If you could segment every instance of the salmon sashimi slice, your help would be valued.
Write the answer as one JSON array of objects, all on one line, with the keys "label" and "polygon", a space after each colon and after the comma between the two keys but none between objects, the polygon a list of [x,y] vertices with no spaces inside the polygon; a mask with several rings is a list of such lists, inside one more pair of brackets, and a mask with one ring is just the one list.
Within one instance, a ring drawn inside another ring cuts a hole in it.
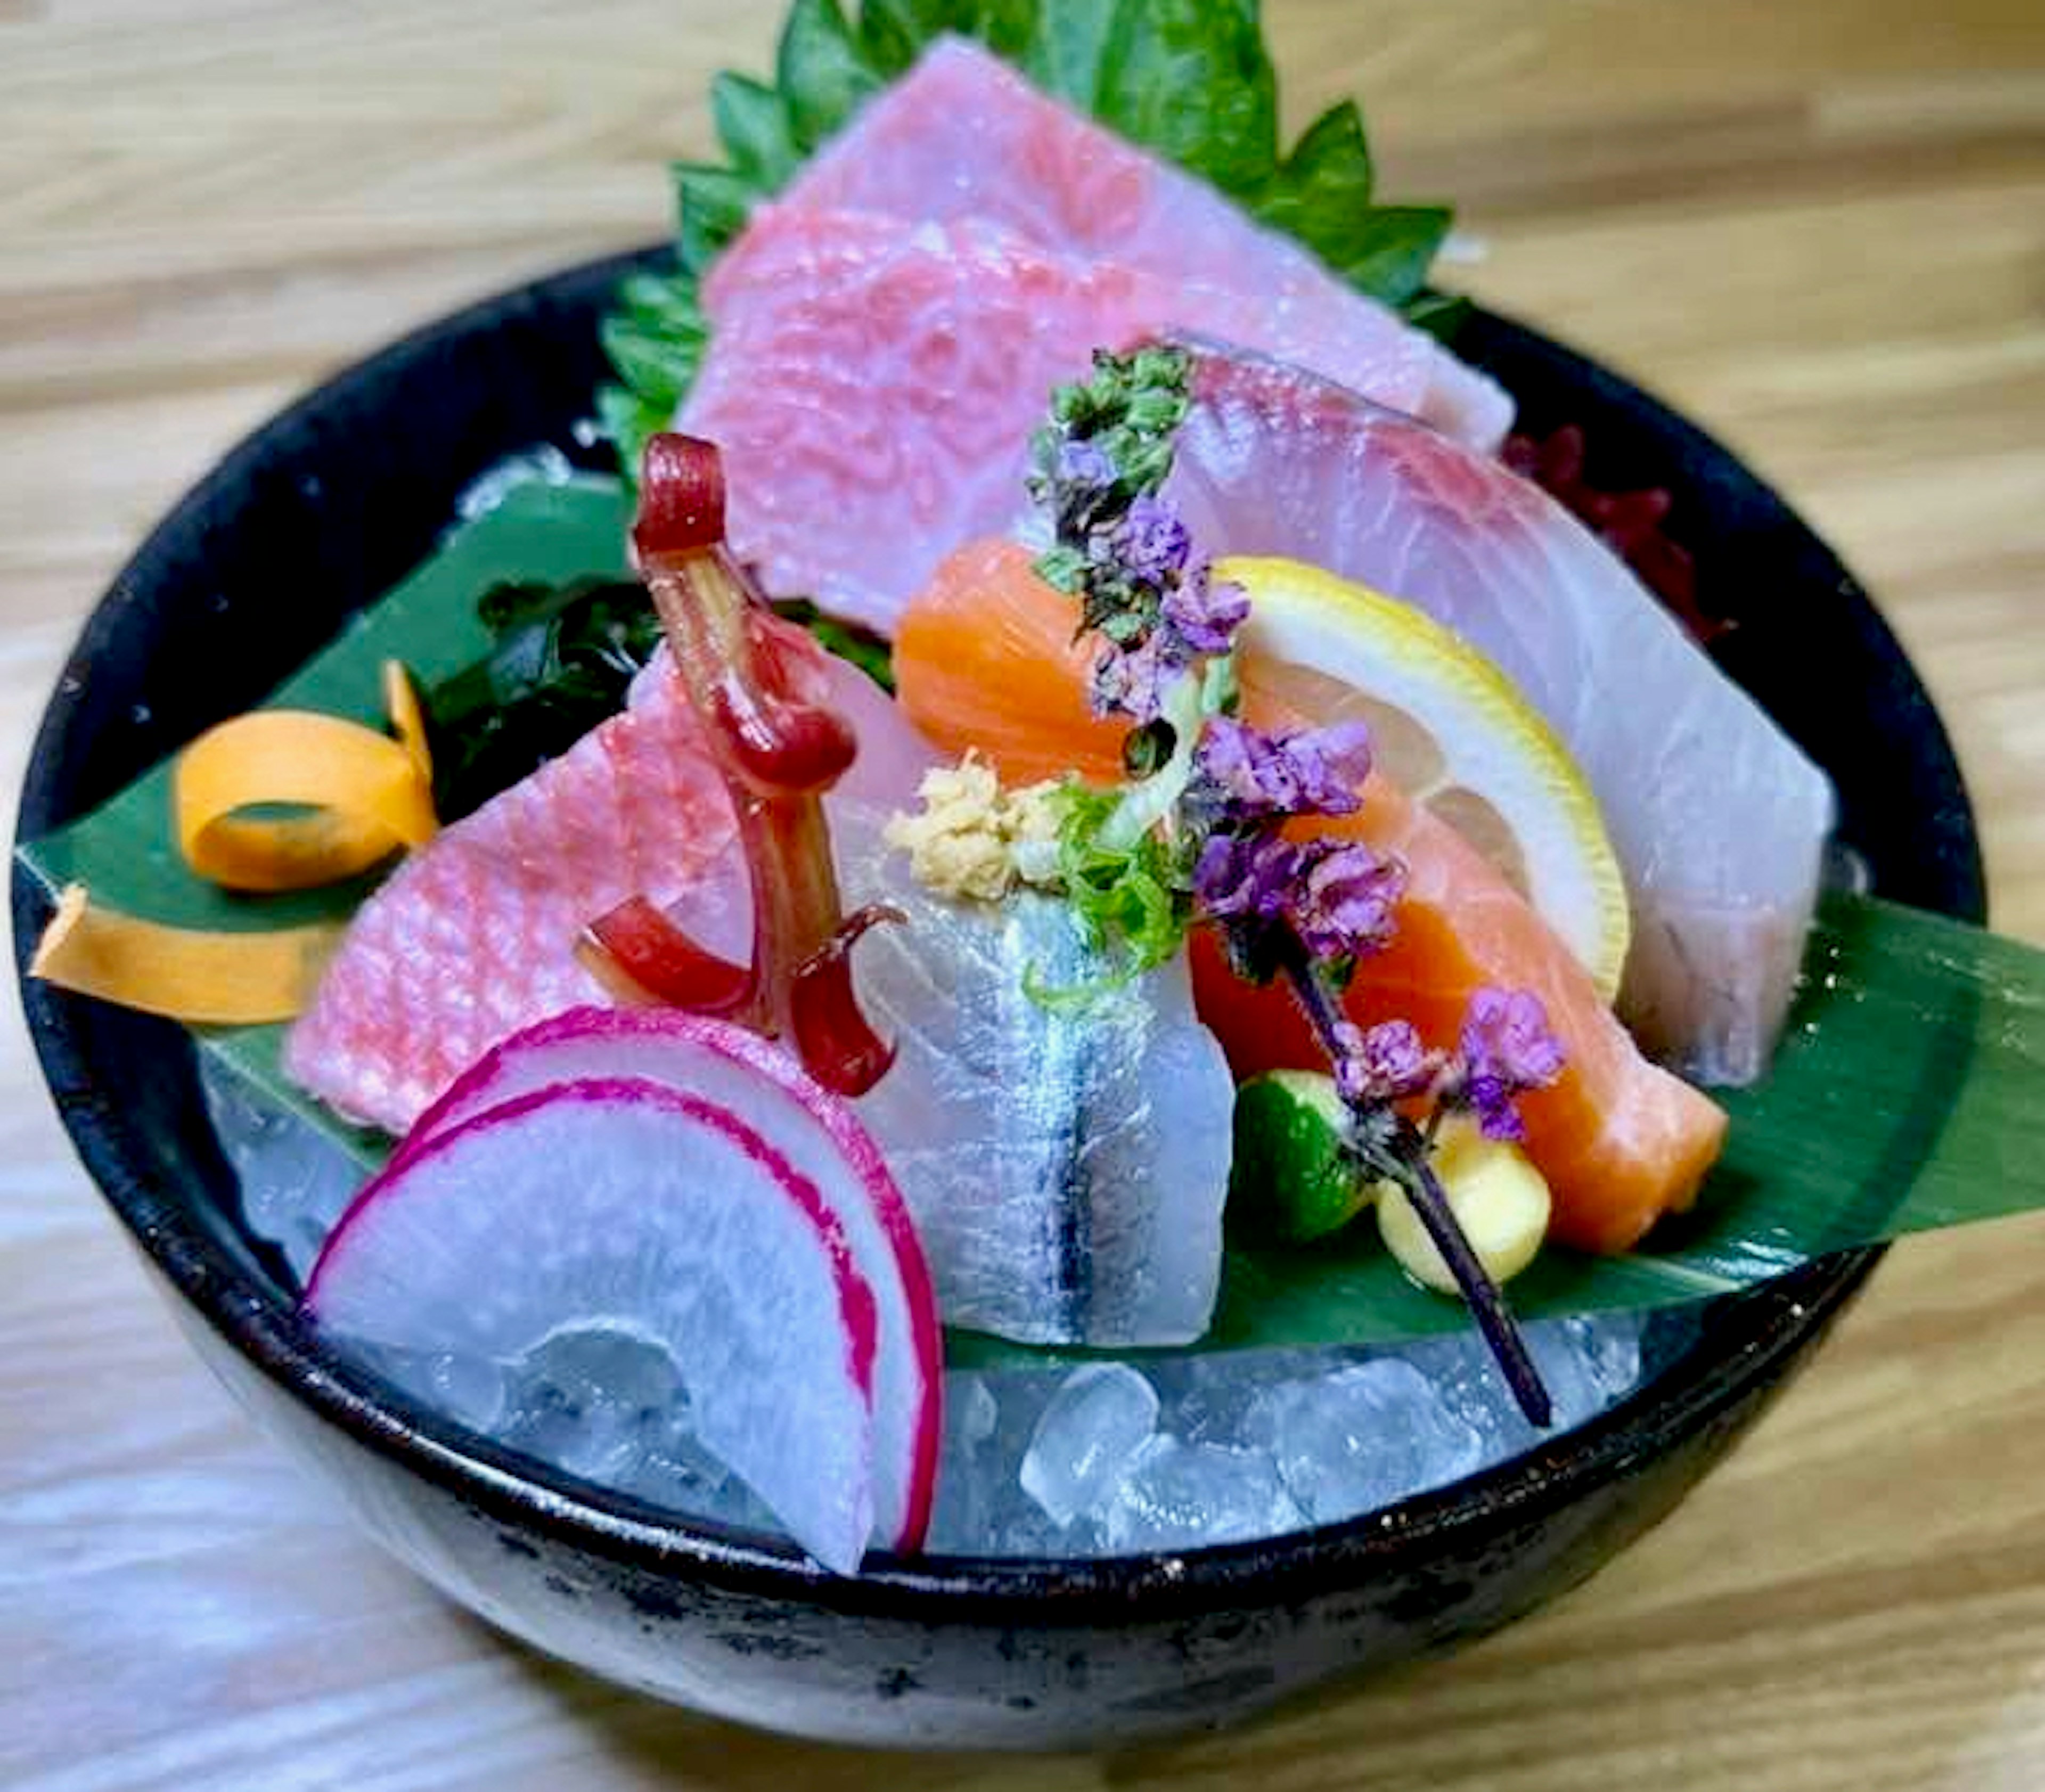
[{"label": "salmon sashimi slice", "polygon": [[1168,495],[1178,503],[1194,539],[1213,555],[1288,555],[1418,606],[1492,659],[1554,730],[1594,791],[1627,881],[1635,923],[1619,1011],[1650,1052],[1707,1082],[1750,1082],[1763,1069],[1794,990],[1834,813],[1831,784],[1822,772],[1699,647],[1605,546],[1550,496],[1504,467],[1315,374],[1254,356],[1201,351],[1195,354],[1193,408],[1180,432]]},{"label": "salmon sashimi slice", "polygon": [[1211,183],[1141,149],[1050,98],[983,47],[954,37],[935,43],[905,76],[865,106],[851,125],[818,153],[780,197],[802,209],[879,210],[913,222],[981,218],[1064,254],[1122,264],[1165,279],[1257,293],[1273,310],[1324,318],[1350,359],[1339,376],[1487,452],[1498,447],[1512,422],[1512,403],[1502,389],[1383,305],[1352,290],[1296,240],[1260,225]]},{"label": "salmon sashimi slice", "polygon": [[[1470,996],[1483,986],[1530,989],[1541,998],[1569,1062],[1558,1084],[1523,1100],[1529,1153],[1549,1180],[1554,1199],[1554,1236],[1582,1248],[1615,1252],[1635,1244],[1661,1214],[1689,1206],[1722,1144],[1727,1117],[1708,1097],[1644,1058],[1567,949],[1508,882],[1448,826],[1375,774],[1357,815],[1312,823],[1314,830],[1358,837],[1404,860],[1411,876],[1392,948],[1361,961],[1346,1000],[1362,1023],[1404,1015],[1432,1046],[1453,1047]],[[1119,727],[1092,716],[1085,696],[1092,648],[1073,641],[1074,604],[1036,576],[1028,550],[1010,542],[980,542],[953,554],[903,618],[895,660],[901,704],[918,728],[944,751],[979,750],[1008,780],[1023,782],[1070,772],[1103,780],[1120,776]],[[1216,1032],[1238,1077],[1276,1068],[1325,1066],[1314,1036],[1287,992],[1235,978],[1205,935],[1196,935],[1193,964],[1201,1018]],[[1246,715],[1268,727],[1309,721],[1285,702],[1282,681],[1261,681],[1254,661],[1242,669]]]},{"label": "salmon sashimi slice", "polygon": [[1123,347],[1169,326],[1267,351],[1385,389],[1396,403],[1420,376],[1421,338],[1387,349],[1375,319],[1344,304],[1277,302],[1253,291],[1070,256],[973,217],[918,225],[881,213],[767,206],[714,268],[704,287],[711,340],[677,427],[720,444],[729,477],[728,538],[772,593],[811,597],[830,611],[890,634],[902,606],[952,547],[1004,528],[1021,511],[1030,438],[1054,385],[1088,376],[1096,349]]}]

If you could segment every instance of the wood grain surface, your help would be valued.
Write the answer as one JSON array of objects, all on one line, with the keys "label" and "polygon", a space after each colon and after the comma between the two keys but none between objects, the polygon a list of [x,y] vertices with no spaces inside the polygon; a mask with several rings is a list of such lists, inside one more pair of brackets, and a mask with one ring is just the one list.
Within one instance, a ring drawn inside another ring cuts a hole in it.
[{"label": "wood grain surface", "polygon": [[[881,1759],[766,1739],[626,1696],[499,1640],[355,1540],[331,1500],[277,1460],[189,1358],[62,1140],[14,1018],[0,1049],[0,1782],[25,1792],[805,1786],[1385,1789],[1554,1792],[1650,1785],[1694,1792],[2006,1792],[2045,1786],[2045,1221],[2012,1223],[1901,1247],[1819,1364],[1677,1516],[1580,1593],[1483,1646],[1234,1735],[1112,1759]],[[1459,201],[1469,290],[1597,350],[1696,415],[1785,489],[1877,593],[1944,707],[1982,815],[1997,924],[2045,940],[2045,6],[2004,0],[1267,0],[1292,121],[1349,92],[1367,105],[1388,192]],[[116,565],[156,514],[233,440],[311,380],[456,302],[666,229],[664,160],[707,147],[704,84],[714,67],[766,66],[771,9],[734,1],[0,0],[0,739],[11,782],[63,649]]]}]

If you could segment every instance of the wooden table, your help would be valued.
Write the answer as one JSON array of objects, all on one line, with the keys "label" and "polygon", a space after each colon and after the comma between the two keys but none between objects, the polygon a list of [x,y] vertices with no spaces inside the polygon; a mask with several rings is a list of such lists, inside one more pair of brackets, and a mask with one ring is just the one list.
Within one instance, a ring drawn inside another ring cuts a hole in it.
[{"label": "wooden table", "polygon": [[[1551,1792],[1652,1783],[1692,1792],[1920,1792],[2045,1786],[2045,1225],[2018,1222],[1901,1247],[1819,1365],[1680,1513],[1578,1595],[1477,1649],[1244,1734],[1111,1761],[884,1760],[788,1744],[637,1701],[501,1642],[356,1540],[329,1498],[287,1470],[192,1362],[68,1153],[13,1021],[7,1025],[0,1108],[0,1781],[23,1791],[810,1786],[1224,1786]],[[1387,191],[1458,198],[1473,259],[1455,273],[1478,295],[1595,346],[1712,426],[1786,489],[1880,595],[1946,711],[1980,807],[2000,927],[2045,942],[2045,12],[2024,0],[1270,0],[1291,118],[1353,91],[1370,106]],[[704,84],[713,67],[766,66],[770,10],[728,0],[0,0],[0,693],[9,778],[77,622],[141,532],[232,441],[313,379],[455,303],[666,228],[663,160],[707,147]]]}]

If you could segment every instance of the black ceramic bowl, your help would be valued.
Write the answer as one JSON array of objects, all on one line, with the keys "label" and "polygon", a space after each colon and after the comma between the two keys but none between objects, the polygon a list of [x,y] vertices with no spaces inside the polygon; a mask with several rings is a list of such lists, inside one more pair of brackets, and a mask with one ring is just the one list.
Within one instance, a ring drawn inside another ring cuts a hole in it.
[{"label": "black ceramic bowl", "polygon": [[[1870,1251],[1825,1260],[1712,1308],[1701,1339],[1611,1414],[1494,1470],[1375,1516],[1265,1543],[1094,1563],[880,1559],[857,1580],[829,1578],[776,1540],[673,1520],[473,1441],[334,1356],[310,1332],[238,1216],[236,1186],[207,1125],[187,1037],[175,1027],[27,983],[23,998],[47,1077],[84,1162],[141,1248],[197,1348],[260,1420],[342,1491],[372,1535],[453,1596],[536,1646],[668,1698],[790,1732],[888,1744],[1043,1746],[1100,1744],[1229,1721],[1329,1677],[1438,1649],[1496,1626],[1580,1580],[1670,1509],[1809,1354],[1877,1261]],[[575,432],[601,374],[595,322],[630,258],[577,269],[433,326],[325,386],[245,442],[156,529],[91,619],[45,717],[27,778],[18,831],[29,839],[94,806],[205,726],[253,702],[429,551],[464,484],[505,453],[549,441],[585,460]],[[1891,634],[1832,554],[1722,449],[1639,391],[1565,349],[1497,318],[1479,315],[1463,345],[1518,395],[1528,428],[1580,422],[1612,480],[1671,488],[1676,530],[1698,549],[1706,601],[1738,619],[1721,657],[1838,781],[1844,833],[1891,896],[1978,920],[1984,900],[1971,815],[1941,726]],[[17,870],[13,896],[18,961],[45,918],[38,891]]]}]

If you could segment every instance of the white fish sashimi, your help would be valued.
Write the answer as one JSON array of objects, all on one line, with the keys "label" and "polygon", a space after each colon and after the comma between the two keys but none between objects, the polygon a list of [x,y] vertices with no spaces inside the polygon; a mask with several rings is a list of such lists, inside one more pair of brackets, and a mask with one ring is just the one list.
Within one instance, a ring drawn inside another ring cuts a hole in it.
[{"label": "white fish sashimi", "polygon": [[1493,659],[1546,718],[1581,765],[1599,801],[1628,882],[1635,924],[1619,1010],[1647,1049],[1707,1082],[1743,1083],[1759,1075],[1793,993],[1835,810],[1825,775],[1711,661],[1616,558],[1549,495],[1494,461],[1325,380],[1250,353],[1203,349],[1196,356],[1196,405],[1180,435],[1171,490],[1203,550],[1215,554],[1281,554],[1309,561],[1422,607]]},{"label": "white fish sashimi", "polygon": [[913,881],[904,856],[879,847],[877,811],[841,810],[833,819],[849,900],[894,902],[910,923],[870,934],[854,957],[862,1008],[899,1048],[895,1067],[857,1106],[915,1213],[946,1322],[1027,1342],[1132,1346],[1189,1343],[1208,1328],[1219,1284],[1223,1211],[1231,1154],[1232,1081],[1218,1042],[1196,1016],[1184,958],[1076,1004],[1046,1005],[1025,988],[1074,988],[1102,980],[1105,968],[1063,902],[1029,893],[996,910],[935,898]]}]

